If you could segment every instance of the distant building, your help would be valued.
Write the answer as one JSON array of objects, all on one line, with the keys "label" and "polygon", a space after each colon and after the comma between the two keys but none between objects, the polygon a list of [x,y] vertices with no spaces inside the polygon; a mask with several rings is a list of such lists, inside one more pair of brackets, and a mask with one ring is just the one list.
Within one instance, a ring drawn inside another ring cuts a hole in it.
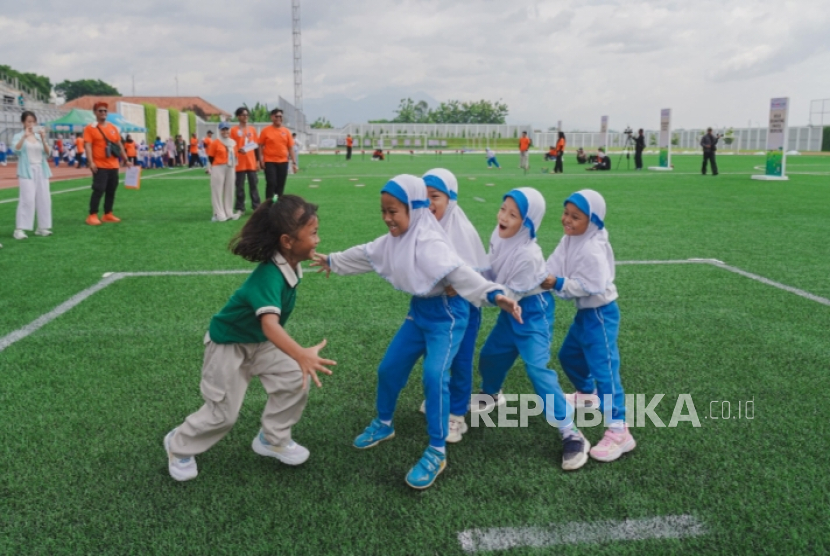
[{"label": "distant building", "polygon": [[117,102],[136,104],[151,104],[163,109],[175,109],[181,111],[191,111],[204,120],[206,120],[212,116],[218,116],[229,119],[230,114],[197,96],[179,97],[150,96],[146,97],[114,96],[85,96],[65,103],[61,108],[70,109],[75,108],[87,110],[92,110],[94,104],[100,101],[107,102],[113,108]]}]

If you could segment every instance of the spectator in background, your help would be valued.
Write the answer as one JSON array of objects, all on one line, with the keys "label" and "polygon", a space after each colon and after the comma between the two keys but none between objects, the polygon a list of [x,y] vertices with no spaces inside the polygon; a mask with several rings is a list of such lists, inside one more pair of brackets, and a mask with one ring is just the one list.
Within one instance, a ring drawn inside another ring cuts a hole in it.
[{"label": "spectator in background", "polygon": [[385,159],[383,151],[381,148],[376,148],[373,153],[372,158],[372,160],[378,160],[382,161]]},{"label": "spectator in background", "polygon": [[51,153],[55,168],[59,168],[61,158],[60,151],[58,147],[57,143],[56,141],[53,145]]},{"label": "spectator in background", "polygon": [[7,152],[8,148],[6,144],[1,140],[0,141],[0,166],[6,167],[7,163]]},{"label": "spectator in background", "polygon": [[584,164],[586,163],[588,158],[582,147],[579,147],[577,151],[576,156],[578,164]]},{"label": "spectator in background", "polygon": [[554,168],[554,173],[563,173],[563,159],[566,143],[565,134],[561,130],[558,134],[558,138],[557,143],[555,149],[555,158],[556,162]]},{"label": "spectator in background", "polygon": [[52,225],[51,200],[49,180],[51,173],[48,166],[49,146],[46,139],[46,133],[43,127],[36,128],[37,119],[34,113],[27,110],[22,113],[21,120],[25,129],[15,135],[12,140],[13,150],[18,157],[17,174],[19,181],[19,199],[16,217],[16,228],[12,237],[18,240],[27,239],[26,231],[30,231],[34,228],[35,215],[37,215],[38,227],[34,235],[47,236],[52,234],[51,229]]},{"label": "spectator in background", "polygon": [[258,165],[258,157],[256,151],[258,144],[258,136],[256,130],[253,126],[248,125],[249,113],[247,107],[241,107],[234,111],[239,123],[230,129],[230,137],[235,141],[237,150],[236,179],[236,201],[235,210],[243,214],[245,210],[245,181],[247,177],[253,211],[261,204],[258,189],[258,177],[257,173]]},{"label": "spectator in background", "polygon": [[711,162],[712,175],[717,177],[718,171],[715,152],[716,153],[718,141],[721,135],[713,135],[711,126],[702,138],[700,143],[703,149],[702,175],[706,175],[707,171],[707,163]]},{"label": "spectator in background", "polygon": [[591,171],[606,171],[611,169],[611,161],[610,157],[606,155],[604,147],[600,147],[596,156],[596,161],[594,165],[586,170]]},{"label": "spectator in background", "polygon": [[198,154],[199,149],[198,144],[199,142],[196,136],[196,133],[192,133],[189,142],[189,158],[188,167],[192,168],[199,163],[199,159]]},{"label": "spectator in background", "polygon": [[211,196],[213,211],[212,222],[221,222],[231,219],[236,220],[242,214],[233,210],[234,202],[234,193],[236,186],[236,143],[230,136],[230,124],[222,121],[219,125],[219,137],[211,141],[207,151],[210,164],[210,172]]},{"label": "spectator in background", "polygon": [[270,200],[275,194],[281,197],[284,193],[289,167],[289,157],[295,172],[297,166],[294,149],[295,144],[293,135],[286,127],[282,126],[283,112],[280,108],[276,108],[270,112],[272,125],[262,129],[259,136],[259,152],[260,166],[265,172],[266,186],[265,197]]},{"label": "spectator in background", "polygon": [[487,146],[486,151],[487,164],[488,170],[494,167],[497,169],[500,169],[500,166],[496,158],[496,153],[491,149]]},{"label": "spectator in background", "polygon": [[197,154],[199,159],[199,163],[202,168],[207,168],[208,162],[207,154],[206,153],[206,149],[203,141],[200,141],[198,145]]},{"label": "spectator in background", "polygon": [[[117,223],[122,221],[113,214],[114,203],[119,179],[119,158],[125,158],[125,152],[118,128],[106,120],[108,112],[108,104],[104,102],[96,102],[93,109],[96,119],[95,123],[86,126],[84,133],[84,139],[87,158],[92,175],[92,193],[90,201],[89,212],[86,223],[92,226],[99,226],[102,222]],[[101,196],[104,196],[104,217],[100,220],[98,215]],[[128,167],[132,167],[132,162],[127,159],[126,163]]]},{"label": "spectator in background", "polygon": [[176,162],[176,145],[174,139],[171,137],[167,140],[165,149],[166,151],[168,167],[171,168],[175,166]]},{"label": "spectator in background", "polygon": [[525,170],[525,171],[529,170],[529,148],[531,145],[531,141],[528,136],[526,131],[523,131],[520,139],[519,140],[520,162],[520,168]]},{"label": "spectator in background", "polygon": [[126,158],[133,165],[137,164],[138,159],[137,156],[137,146],[133,139],[128,133],[124,142]]},{"label": "spectator in background", "polygon": [[641,127],[638,131],[638,135],[634,138],[635,160],[635,170],[641,171],[643,167],[642,155],[645,148],[645,142],[644,131]]},{"label": "spectator in background", "polygon": [[21,93],[18,97],[18,104],[21,108],[25,106],[25,100],[23,94]]},{"label": "spectator in background", "polygon": [[85,166],[87,161],[85,155],[84,141],[81,133],[76,134],[75,143],[77,154],[78,168]]},{"label": "spectator in background", "polygon": [[158,150],[163,150],[165,145],[165,143],[161,140],[159,136],[157,136],[153,145],[153,150],[160,149]]},{"label": "spectator in background", "polygon": [[294,165],[291,169],[291,174],[296,174],[299,170],[299,153],[301,146],[297,139],[297,134],[292,132],[292,138],[294,142],[293,150],[294,156]]},{"label": "spectator in background", "polygon": [[346,140],[346,159],[347,161],[351,159],[352,153],[353,143],[353,139],[350,134],[348,134]]},{"label": "spectator in background", "polygon": [[[205,153],[207,153],[213,140],[213,132],[210,130],[208,130],[203,140],[204,148]],[[210,174],[210,163],[208,157],[208,161],[205,165],[205,174]]]},{"label": "spectator in background", "polygon": [[175,140],[176,152],[176,166],[182,166],[186,164],[186,145],[183,138],[180,134],[176,136]]}]

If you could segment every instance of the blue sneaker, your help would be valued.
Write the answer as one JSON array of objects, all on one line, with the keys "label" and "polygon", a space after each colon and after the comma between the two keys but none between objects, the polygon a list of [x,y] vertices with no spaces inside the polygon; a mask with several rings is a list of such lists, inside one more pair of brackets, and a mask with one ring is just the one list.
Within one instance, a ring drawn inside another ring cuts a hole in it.
[{"label": "blue sneaker", "polygon": [[430,446],[424,453],[420,461],[411,469],[406,478],[406,482],[410,487],[421,490],[425,489],[431,486],[439,475],[446,468],[446,454]]},{"label": "blue sneaker", "polygon": [[364,449],[373,447],[383,441],[394,438],[395,434],[394,428],[390,425],[385,425],[376,417],[365,430],[355,439],[353,444],[355,448]]}]

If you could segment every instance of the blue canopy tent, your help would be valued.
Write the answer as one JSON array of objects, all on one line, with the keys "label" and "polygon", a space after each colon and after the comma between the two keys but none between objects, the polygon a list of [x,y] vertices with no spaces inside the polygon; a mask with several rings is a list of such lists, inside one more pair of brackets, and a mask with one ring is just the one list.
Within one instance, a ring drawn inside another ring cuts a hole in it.
[{"label": "blue canopy tent", "polygon": [[119,128],[122,133],[146,133],[147,129],[132,123],[126,121],[120,113],[109,113],[107,116],[107,121]]}]

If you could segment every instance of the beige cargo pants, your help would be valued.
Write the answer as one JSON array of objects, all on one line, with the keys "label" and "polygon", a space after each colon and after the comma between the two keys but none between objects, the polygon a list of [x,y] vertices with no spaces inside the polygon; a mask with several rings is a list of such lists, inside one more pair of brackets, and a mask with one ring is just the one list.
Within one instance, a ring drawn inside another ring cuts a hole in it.
[{"label": "beige cargo pants", "polygon": [[200,454],[206,451],[223,438],[235,424],[251,378],[256,375],[269,395],[261,420],[263,433],[270,444],[277,446],[287,445],[291,440],[291,427],[299,421],[307,402],[308,388],[302,388],[302,372],[297,362],[269,342],[244,344],[219,344],[212,342],[206,333],[205,340],[205,351],[200,388],[205,403],[199,410],[189,416],[177,429],[170,442],[170,452],[176,457],[183,458]]}]

